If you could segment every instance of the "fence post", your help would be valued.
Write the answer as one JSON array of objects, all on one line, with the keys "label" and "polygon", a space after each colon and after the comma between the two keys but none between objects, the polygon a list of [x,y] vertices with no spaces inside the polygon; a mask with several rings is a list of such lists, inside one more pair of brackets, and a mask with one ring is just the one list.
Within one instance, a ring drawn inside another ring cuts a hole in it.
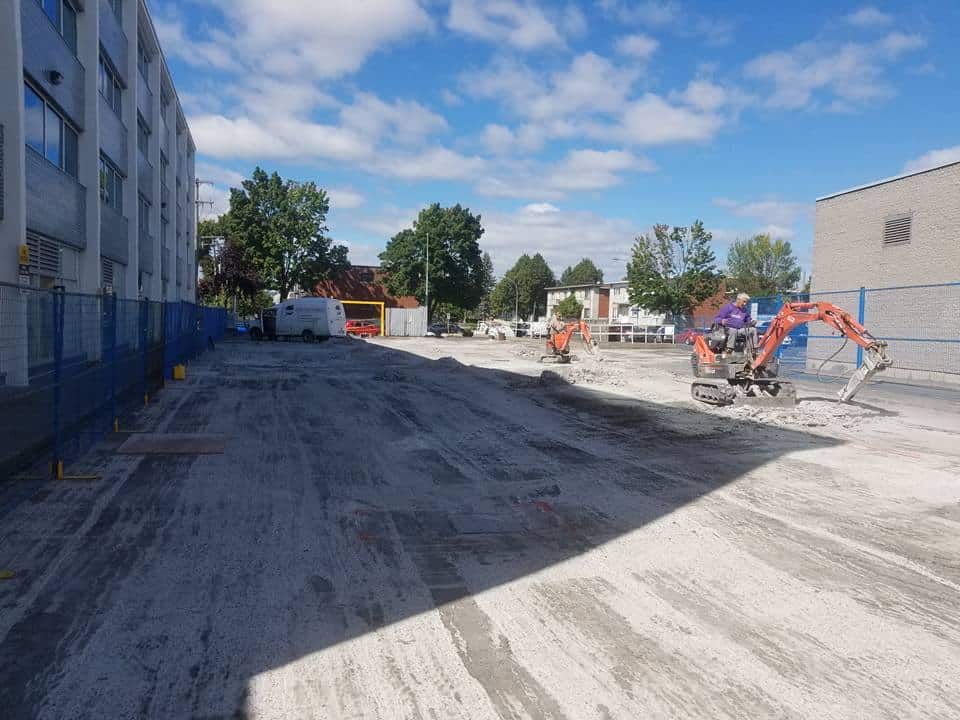
[{"label": "fence post", "polygon": [[148,386],[147,382],[148,370],[148,340],[149,336],[148,319],[149,301],[145,299],[139,300],[139,330],[141,357],[142,393],[144,405],[148,405]]},{"label": "fence post", "polygon": [[117,414],[116,394],[117,382],[116,352],[117,338],[117,299],[115,294],[111,293],[105,296],[106,305],[109,309],[107,315],[107,335],[109,343],[108,347],[107,360],[110,370],[110,408],[112,428],[115,432],[119,430],[119,422]]},{"label": "fence post", "polygon": [[[862,326],[865,320],[866,294],[866,289],[862,285],[859,289],[858,321]],[[857,368],[859,369],[863,364],[863,348],[858,345],[857,348]]]},{"label": "fence post", "polygon": [[53,459],[51,470],[56,480],[63,480],[63,459],[61,409],[63,370],[63,333],[64,325],[65,293],[63,287],[56,287],[52,293],[53,328],[54,336],[54,373],[53,396],[54,445]]}]

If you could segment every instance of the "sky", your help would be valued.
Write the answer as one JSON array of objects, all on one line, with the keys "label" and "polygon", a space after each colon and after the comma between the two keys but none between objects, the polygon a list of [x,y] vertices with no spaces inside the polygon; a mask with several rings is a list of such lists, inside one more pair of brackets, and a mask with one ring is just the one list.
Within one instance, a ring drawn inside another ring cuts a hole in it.
[{"label": "sky", "polygon": [[348,248],[354,264],[374,264],[387,241],[430,203],[461,204],[483,217],[482,245],[501,275],[523,253],[541,252],[557,274],[583,257],[593,258],[610,281],[623,277],[633,238],[657,223],[688,225],[701,218],[712,233],[720,267],[732,241],[763,231],[791,241],[805,269],[809,270],[816,196],[960,158],[960,48],[954,38],[960,23],[960,4],[952,0],[903,2],[694,2],[663,0],[283,0],[150,0],[151,12],[198,150],[197,177],[213,182],[200,193],[222,213],[230,192],[257,165],[295,180],[314,181],[331,195],[330,235]]}]

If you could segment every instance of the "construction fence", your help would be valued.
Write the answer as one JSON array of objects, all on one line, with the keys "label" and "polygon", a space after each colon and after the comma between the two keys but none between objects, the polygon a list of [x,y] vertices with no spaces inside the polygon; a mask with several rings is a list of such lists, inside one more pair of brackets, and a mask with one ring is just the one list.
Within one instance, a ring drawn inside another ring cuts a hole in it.
[{"label": "construction fence", "polygon": [[62,463],[76,457],[117,426],[123,413],[144,404],[172,373],[173,367],[199,355],[209,344],[222,338],[227,328],[227,314],[223,308],[208,308],[185,302],[164,303],[146,300],[120,299],[111,294],[86,295],[0,284],[0,477],[48,455],[54,472],[62,471]]},{"label": "construction fence", "polygon": [[[894,365],[884,373],[885,377],[927,383],[960,384],[960,282],[955,283],[905,286],[794,294],[751,298],[751,310],[762,332],[785,302],[829,302],[849,312],[875,337],[886,342]],[[795,328],[779,351],[782,364],[797,369],[834,375],[847,375],[862,364],[862,350],[821,322]]]}]

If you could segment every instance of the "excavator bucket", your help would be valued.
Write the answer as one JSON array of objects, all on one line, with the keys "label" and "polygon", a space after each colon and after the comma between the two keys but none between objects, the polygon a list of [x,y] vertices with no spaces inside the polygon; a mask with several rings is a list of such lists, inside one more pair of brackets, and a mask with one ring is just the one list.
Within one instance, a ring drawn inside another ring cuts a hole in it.
[{"label": "excavator bucket", "polygon": [[886,353],[886,343],[878,343],[864,351],[863,363],[851,377],[846,385],[838,394],[840,402],[848,402],[854,397],[864,384],[878,372],[884,370],[892,365],[892,361]]}]

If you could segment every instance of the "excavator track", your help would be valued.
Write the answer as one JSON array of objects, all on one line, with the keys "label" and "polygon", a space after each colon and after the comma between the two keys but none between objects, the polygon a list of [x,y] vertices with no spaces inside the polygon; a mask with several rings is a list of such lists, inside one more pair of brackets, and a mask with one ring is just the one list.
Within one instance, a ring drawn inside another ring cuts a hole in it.
[{"label": "excavator track", "polygon": [[736,400],[736,391],[735,387],[725,382],[696,380],[691,384],[691,394],[694,399],[704,403],[719,406],[730,405]]},{"label": "excavator track", "polygon": [[791,407],[797,404],[796,390],[792,383],[778,380],[746,382],[742,384],[733,384],[724,381],[696,380],[691,384],[691,395],[695,400],[717,406],[730,405],[756,407]]}]

